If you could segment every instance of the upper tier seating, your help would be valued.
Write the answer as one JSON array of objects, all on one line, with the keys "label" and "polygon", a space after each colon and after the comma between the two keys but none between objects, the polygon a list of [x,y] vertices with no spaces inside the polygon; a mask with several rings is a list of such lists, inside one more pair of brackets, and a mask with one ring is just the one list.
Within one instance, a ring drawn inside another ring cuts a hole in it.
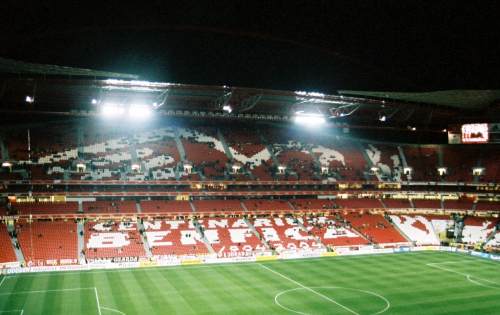
[{"label": "upper tier seating", "polygon": [[144,221],[145,235],[149,246],[153,255],[158,256],[167,255],[193,255],[208,254],[208,250],[192,223],[191,221],[183,220],[157,220],[155,221]]},{"label": "upper tier seating", "polygon": [[276,153],[275,153],[280,164],[286,167],[288,172],[292,171],[296,174],[294,176],[287,179],[296,180],[311,180],[315,178],[314,165],[314,158],[308,151],[304,150],[294,150],[286,149]]},{"label": "upper tier seating", "polygon": [[464,227],[462,231],[462,241],[465,243],[473,244],[485,242],[490,233],[493,231],[497,222],[497,219],[491,218],[470,217],[466,217],[464,221]]},{"label": "upper tier seating", "polygon": [[240,200],[196,200],[191,202],[195,205],[196,212],[212,212],[210,213],[220,212],[243,213],[244,209],[242,208]]},{"label": "upper tier seating", "polygon": [[266,249],[258,237],[253,232],[243,218],[210,218],[206,219],[198,220],[199,224],[204,228],[204,234],[210,244],[219,257],[238,256],[243,256],[251,254],[252,252]]},{"label": "upper tier seating", "polygon": [[437,146],[404,146],[404,152],[405,156],[408,166],[413,167],[413,172],[410,178],[414,181],[433,181],[438,180],[437,172],[438,162],[438,157]]},{"label": "upper tier seating", "polygon": [[367,170],[367,163],[361,152],[353,144],[346,141],[337,141],[334,146],[328,145],[314,145],[311,149],[313,153],[317,155],[319,161],[322,166],[328,166],[330,172],[336,172],[342,180],[365,180],[365,173]]},{"label": "upper tier seating", "polygon": [[403,215],[399,216],[395,215],[390,215],[390,217],[395,224],[407,237],[418,245],[439,245],[440,243],[438,235],[435,232],[432,223],[426,217],[422,216],[413,216]]},{"label": "upper tier seating", "polygon": [[16,262],[17,260],[10,238],[8,234],[7,227],[3,224],[0,223],[0,263]]},{"label": "upper tier seating", "polygon": [[27,203],[16,203],[12,204],[12,208],[18,212],[18,214],[26,215],[27,214],[76,214],[78,211],[78,202],[29,202]]},{"label": "upper tier seating", "polygon": [[498,153],[498,145],[481,145],[480,149],[481,151],[481,166],[485,168],[485,174],[479,178],[481,182],[500,182],[500,156]]},{"label": "upper tier seating", "polygon": [[380,201],[379,199],[378,199],[359,198],[361,199],[335,199],[335,203],[341,208],[366,208],[370,209],[383,208],[383,206]]},{"label": "upper tier seating", "polygon": [[395,146],[376,144],[368,144],[365,150],[368,157],[374,166],[379,168],[382,179],[398,181],[401,181],[401,177],[402,165],[397,147]]},{"label": "upper tier seating", "polygon": [[141,200],[140,205],[141,203],[141,208],[143,213],[165,213],[172,212],[176,213],[180,212],[189,213],[193,211],[188,201],[172,200]]},{"label": "upper tier seating", "polygon": [[279,252],[289,249],[289,250],[293,250],[301,248],[303,249],[318,248],[323,247],[315,239],[315,237],[311,235],[300,227],[297,222],[299,221],[303,222],[302,218],[297,219],[290,217],[281,218],[275,217],[270,218],[256,218],[251,222],[264,241],[273,249]]},{"label": "upper tier seating", "polygon": [[249,200],[244,200],[243,202],[248,211],[259,211],[280,210],[293,210],[287,200],[275,200],[255,199],[251,199]]},{"label": "upper tier seating", "polygon": [[383,244],[386,243],[406,243],[407,241],[391,224],[380,215],[372,214],[363,214],[355,212],[351,212],[344,216],[347,221],[357,230],[364,235],[370,240],[375,243]]},{"label": "upper tier seating", "polygon": [[84,213],[136,213],[137,211],[136,205],[135,201],[95,201],[91,202],[83,202],[83,209]]},{"label": "upper tier seating", "polygon": [[346,227],[343,223],[332,216],[320,217],[306,217],[306,226],[307,230],[318,236],[324,245],[339,246],[357,246],[370,244],[367,240],[357,234],[352,230]]},{"label": "upper tier seating", "polygon": [[225,153],[223,144],[208,128],[202,129],[203,132],[193,129],[188,129],[180,128],[179,132],[186,155],[186,159],[192,163],[195,168],[200,168],[202,171],[205,177],[212,179],[224,179],[224,173],[228,159]]},{"label": "upper tier seating", "polygon": [[21,249],[25,260],[28,264],[42,265],[73,264],[77,263],[78,256],[77,233],[77,226],[75,222],[70,221],[66,222],[62,221],[37,221],[30,223],[24,221],[19,221],[16,227],[17,234]]},{"label": "upper tier seating", "polygon": [[441,201],[439,200],[418,200],[414,199],[412,201],[416,209],[421,208],[437,209],[441,209]]},{"label": "upper tier seating", "polygon": [[137,229],[136,223],[132,222],[102,221],[104,222],[87,222],[85,225],[85,256],[87,260],[91,259],[123,257],[144,257],[145,253],[142,240]]},{"label": "upper tier seating", "polygon": [[467,145],[445,145],[441,147],[443,155],[443,164],[447,169],[447,175],[443,178],[447,181],[452,181],[469,182],[473,180],[472,168],[477,166],[480,156],[479,150],[473,146]]}]

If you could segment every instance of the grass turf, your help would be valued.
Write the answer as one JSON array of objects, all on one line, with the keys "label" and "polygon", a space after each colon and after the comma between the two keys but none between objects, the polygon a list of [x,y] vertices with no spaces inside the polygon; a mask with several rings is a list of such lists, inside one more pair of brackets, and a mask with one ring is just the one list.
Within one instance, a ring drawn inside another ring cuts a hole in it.
[{"label": "grass turf", "polygon": [[374,315],[379,314],[500,314],[500,263],[458,254],[439,252],[416,252],[400,254],[349,256],[328,258],[239,264],[185,266],[158,268],[29,274],[10,276],[0,279],[0,314],[20,314],[24,315],[45,314],[99,315],[126,314],[306,314]]}]

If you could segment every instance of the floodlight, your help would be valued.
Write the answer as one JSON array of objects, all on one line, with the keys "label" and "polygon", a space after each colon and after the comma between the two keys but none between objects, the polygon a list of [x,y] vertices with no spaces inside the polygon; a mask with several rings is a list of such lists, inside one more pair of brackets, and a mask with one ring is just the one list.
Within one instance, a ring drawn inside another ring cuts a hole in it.
[{"label": "floodlight", "polygon": [[143,119],[148,118],[151,116],[152,112],[150,107],[146,105],[132,105],[129,107],[128,114],[130,118],[132,118]]},{"label": "floodlight", "polygon": [[481,167],[474,167],[473,170],[473,175],[476,176],[482,176],[484,174],[485,168]]},{"label": "floodlight", "polygon": [[371,167],[370,170],[374,173],[378,172],[379,170],[379,168],[374,166],[375,167]]},{"label": "floodlight", "polygon": [[438,167],[437,170],[439,175],[442,176],[447,174],[447,168],[445,167]]},{"label": "floodlight", "polygon": [[123,107],[115,104],[104,104],[101,109],[103,115],[107,117],[117,117],[123,115],[123,114],[125,111]]},{"label": "floodlight", "polygon": [[223,110],[229,113],[233,112],[232,111],[232,110],[231,106],[228,105],[224,105],[223,108]]},{"label": "floodlight", "polygon": [[34,103],[34,96],[29,96],[29,95],[25,97],[25,101],[28,103]]},{"label": "floodlight", "polygon": [[8,168],[12,167],[12,163],[7,161],[3,161],[5,162],[2,162],[2,167]]},{"label": "floodlight", "polygon": [[97,99],[92,99],[91,102],[93,105],[97,104],[98,103]]},{"label": "floodlight", "polygon": [[294,119],[296,123],[314,127],[318,127],[320,125],[324,124],[326,121],[324,115],[323,115],[319,113],[305,113],[301,111],[297,112],[294,118]]},{"label": "floodlight", "polygon": [[384,115],[381,115],[379,118],[379,119],[381,122],[385,122],[387,119],[388,118]]},{"label": "floodlight", "polygon": [[135,163],[131,165],[131,169],[134,171],[140,171],[140,167],[141,168],[139,164],[137,163]]}]

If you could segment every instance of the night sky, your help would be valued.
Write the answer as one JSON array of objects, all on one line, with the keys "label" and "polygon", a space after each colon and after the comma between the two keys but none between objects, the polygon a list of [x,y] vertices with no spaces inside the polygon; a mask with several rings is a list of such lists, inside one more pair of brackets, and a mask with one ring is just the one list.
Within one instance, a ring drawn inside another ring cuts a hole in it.
[{"label": "night sky", "polygon": [[0,56],[31,62],[54,64],[138,74],[142,79],[197,84],[221,85],[329,92],[341,89],[368,90],[399,90],[483,89],[500,87],[500,12],[493,1],[454,1],[265,1],[175,1],[138,1],[136,6],[127,5],[124,1],[101,1],[94,5],[86,3],[85,7],[68,2],[4,0],[0,4]]}]

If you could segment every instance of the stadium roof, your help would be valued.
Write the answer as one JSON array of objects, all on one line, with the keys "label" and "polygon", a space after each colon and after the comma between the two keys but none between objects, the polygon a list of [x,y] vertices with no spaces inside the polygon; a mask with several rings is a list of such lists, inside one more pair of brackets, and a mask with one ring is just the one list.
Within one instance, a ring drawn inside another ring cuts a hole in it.
[{"label": "stadium roof", "polygon": [[139,75],[119,73],[78,68],[63,66],[43,64],[24,62],[0,57],[0,73],[20,74],[43,75],[55,76],[78,77],[110,78],[133,79],[138,79]]},{"label": "stadium roof", "polygon": [[361,91],[343,90],[338,92],[344,95],[349,95],[367,97],[372,97],[395,100],[432,104],[468,109],[477,109],[487,107],[496,101],[500,100],[500,90],[452,90],[425,92],[393,92],[371,91]]}]

